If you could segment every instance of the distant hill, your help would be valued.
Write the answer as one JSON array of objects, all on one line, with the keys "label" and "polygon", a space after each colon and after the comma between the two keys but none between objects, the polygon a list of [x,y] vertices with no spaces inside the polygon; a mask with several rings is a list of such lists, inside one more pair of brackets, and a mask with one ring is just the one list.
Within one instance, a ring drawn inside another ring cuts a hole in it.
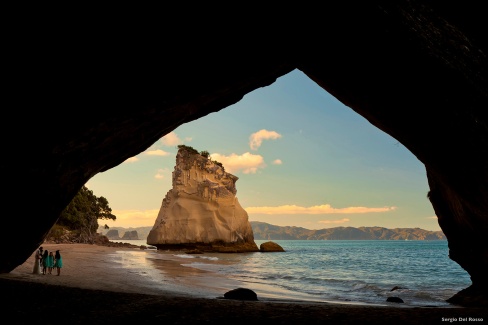
[{"label": "distant hill", "polygon": [[[431,231],[418,228],[397,228],[391,229],[380,227],[361,227],[357,228],[351,227],[340,227],[328,228],[317,230],[310,230],[305,228],[290,226],[283,227],[256,221],[250,221],[252,227],[255,240],[447,240],[442,231]],[[99,232],[105,235],[111,230],[117,230],[121,238],[126,232],[137,231],[138,238],[142,240],[146,239],[153,226],[148,227],[132,227],[128,228],[118,227],[112,227],[108,229],[99,228]]]},{"label": "distant hill", "polygon": [[380,227],[361,227],[357,228],[351,227],[338,227],[315,230],[311,230],[299,227],[294,227],[288,226],[284,227],[272,225],[264,222],[252,221],[251,224],[253,231],[255,240],[447,240],[442,231],[431,231],[418,228],[397,228],[391,229]]}]

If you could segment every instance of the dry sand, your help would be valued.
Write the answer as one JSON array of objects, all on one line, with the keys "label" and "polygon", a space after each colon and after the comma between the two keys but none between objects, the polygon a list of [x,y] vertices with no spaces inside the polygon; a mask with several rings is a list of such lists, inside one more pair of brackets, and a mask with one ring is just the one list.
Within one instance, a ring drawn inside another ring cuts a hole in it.
[{"label": "dry sand", "polygon": [[156,254],[160,256],[156,260],[153,252],[132,248],[120,248],[80,244],[44,244],[44,248],[50,250],[60,250],[63,257],[64,266],[59,277],[54,270],[52,275],[32,275],[33,256],[9,274],[0,274],[0,286],[3,299],[0,305],[5,319],[12,319],[7,323],[20,324],[32,323],[35,318],[42,324],[106,324],[125,323],[144,324],[148,323],[177,324],[339,324],[428,324],[456,322],[483,323],[488,322],[488,311],[484,309],[455,307],[449,308],[378,307],[262,298],[258,295],[259,301],[239,301],[223,299],[224,293],[243,284],[218,277],[211,273],[181,266],[179,261],[173,258],[171,254]]}]

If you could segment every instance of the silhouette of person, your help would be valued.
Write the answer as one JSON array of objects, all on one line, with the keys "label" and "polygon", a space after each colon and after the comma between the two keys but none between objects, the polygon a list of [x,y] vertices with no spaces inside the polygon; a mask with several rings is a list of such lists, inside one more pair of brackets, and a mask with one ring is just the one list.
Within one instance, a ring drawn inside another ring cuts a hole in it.
[{"label": "silhouette of person", "polygon": [[45,249],[43,254],[42,261],[42,274],[44,274],[45,275],[47,270],[47,266],[49,253],[47,249]]},{"label": "silhouette of person", "polygon": [[57,276],[59,276],[61,271],[61,269],[63,265],[62,257],[59,250],[57,250],[55,256],[55,260],[54,267],[56,268],[57,272]]},{"label": "silhouette of person", "polygon": [[39,249],[39,253],[40,257],[39,261],[40,261],[41,272],[42,272],[43,258],[44,251],[42,245]]},{"label": "silhouette of person", "polygon": [[36,249],[35,258],[33,269],[33,274],[41,274],[41,266],[42,252],[43,248],[41,246],[37,251]]}]

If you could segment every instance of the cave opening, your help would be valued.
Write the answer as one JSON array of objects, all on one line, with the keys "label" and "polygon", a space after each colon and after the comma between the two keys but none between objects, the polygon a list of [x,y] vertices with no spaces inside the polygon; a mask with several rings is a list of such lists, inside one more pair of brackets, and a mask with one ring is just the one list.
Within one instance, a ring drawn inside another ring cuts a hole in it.
[{"label": "cave opening", "polygon": [[[240,178],[237,185],[239,199],[244,208],[251,207],[296,205],[304,211],[266,211],[254,208],[249,220],[263,221],[284,226],[297,226],[314,229],[336,226],[377,226],[389,228],[414,227],[435,231],[440,230],[433,208],[426,196],[429,189],[423,164],[406,148],[394,138],[380,130],[318,86],[299,70],[294,70],[267,87],[258,89],[248,94],[239,102],[224,109],[180,126],[140,154],[111,169],[92,178],[87,184],[96,194],[106,196],[114,209],[124,216],[109,226],[116,226],[132,212],[137,214],[134,219],[144,220],[148,226],[152,224],[162,199],[171,186],[171,178],[178,144],[189,145],[200,151],[209,151],[215,160],[222,162],[227,170]],[[331,209],[313,212],[310,207],[330,204]]]},{"label": "cave opening", "polygon": [[[280,227],[296,227],[319,231],[324,229],[342,227],[346,228],[375,227],[392,229],[397,228],[419,228],[431,231],[440,231],[434,211],[426,195],[429,189],[423,164],[406,148],[394,138],[380,130],[318,86],[299,70],[294,70],[267,87],[258,89],[246,95],[241,101],[218,112],[209,114],[194,121],[181,125],[142,153],[129,159],[115,168],[95,176],[87,185],[95,194],[107,197],[118,221],[108,223],[111,229],[146,227],[147,232],[153,225],[166,192],[171,188],[171,176],[178,144],[190,145],[198,151],[208,151],[213,159],[223,163],[227,171],[239,177],[237,184],[237,196],[252,222],[261,222]],[[347,274],[351,281],[362,281],[360,276],[373,273],[368,268],[368,255],[376,249],[365,250],[359,245],[350,251],[341,248],[333,252],[341,252],[337,262],[342,259],[365,266],[357,269],[358,274]],[[451,295],[470,284],[468,275],[458,264],[448,259],[448,249],[445,243],[443,260],[439,260],[438,268],[453,270],[460,281],[447,295]],[[415,273],[416,264],[402,265],[401,249],[398,258],[392,261],[399,274],[388,283],[392,286],[401,282],[403,268]],[[324,269],[314,269],[325,274],[334,269],[324,261]],[[442,285],[449,286],[447,273],[443,279],[438,279]],[[419,263],[428,266],[429,261],[419,255]],[[356,282],[355,286],[361,287],[361,282]],[[363,258],[353,258],[354,254]],[[264,238],[255,241],[262,243]]]}]

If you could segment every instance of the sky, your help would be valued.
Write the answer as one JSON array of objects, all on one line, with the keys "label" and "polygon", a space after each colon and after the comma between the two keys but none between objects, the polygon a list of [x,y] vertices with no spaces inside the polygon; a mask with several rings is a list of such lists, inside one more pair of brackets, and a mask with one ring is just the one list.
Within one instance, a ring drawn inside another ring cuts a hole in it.
[{"label": "sky", "polygon": [[105,196],[117,220],[99,220],[99,224],[111,227],[134,227],[153,226],[165,195],[172,187],[172,173],[176,161],[177,145],[184,144],[200,151],[208,151],[213,159],[222,163],[226,171],[238,177],[236,184],[238,201],[249,215],[249,221],[260,221],[279,226],[295,226],[310,229],[319,229],[335,227],[352,227],[419,228],[436,231],[440,230],[435,213],[427,196],[429,190],[424,165],[407,149],[395,139],[374,126],[361,116],[329,94],[299,70],[294,70],[269,86],[257,89],[245,96],[237,103],[193,121],[182,125],[156,142],[144,152],[105,172],[96,175],[85,184],[98,197]]}]

